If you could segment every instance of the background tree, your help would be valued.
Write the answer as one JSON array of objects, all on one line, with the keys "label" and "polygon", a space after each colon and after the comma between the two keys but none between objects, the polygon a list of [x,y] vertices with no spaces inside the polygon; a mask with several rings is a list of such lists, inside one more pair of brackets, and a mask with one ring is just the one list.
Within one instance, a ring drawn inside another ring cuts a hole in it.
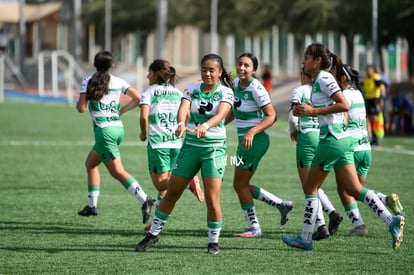
[{"label": "background tree", "polygon": [[414,5],[412,0],[402,0],[398,1],[388,0],[379,1],[379,21],[378,19],[379,27],[379,43],[384,46],[389,44],[395,42],[397,37],[403,36],[407,39],[409,47],[408,64],[408,70],[411,82],[414,82],[414,11]]},{"label": "background tree", "polygon": [[[298,54],[303,54],[305,34],[314,34],[322,32],[331,31],[345,35],[349,56],[353,56],[353,40],[356,34],[361,34],[366,42],[371,42],[372,22],[372,1],[349,0],[345,2],[341,0],[233,0],[218,1],[218,34],[233,34],[237,37],[268,35],[274,25],[278,26],[280,30],[294,33],[297,46],[296,50]],[[414,6],[411,0],[380,0],[378,4],[378,40],[380,46],[395,42],[397,37],[404,36],[408,40],[409,48],[408,68],[410,77],[414,80],[414,17]],[[139,31],[143,36],[141,41],[145,41],[145,36],[156,28],[157,7],[158,1],[128,0],[112,1],[113,10],[112,27],[114,38],[133,32]],[[180,25],[190,25],[198,27],[207,33],[210,28],[210,12],[211,0],[168,0],[168,28]],[[104,33],[104,16],[105,0],[93,0],[83,12],[83,21],[96,25],[98,35]]]},{"label": "background tree", "polygon": [[[155,29],[157,16],[157,1],[139,1],[117,0],[112,2],[112,37],[114,38],[121,37],[132,32],[139,32],[142,37],[142,43],[141,48],[145,49],[145,42],[147,35]],[[81,15],[84,22],[87,24],[95,25],[96,28],[97,40],[103,44],[105,29],[105,0],[94,0],[84,7]]]}]

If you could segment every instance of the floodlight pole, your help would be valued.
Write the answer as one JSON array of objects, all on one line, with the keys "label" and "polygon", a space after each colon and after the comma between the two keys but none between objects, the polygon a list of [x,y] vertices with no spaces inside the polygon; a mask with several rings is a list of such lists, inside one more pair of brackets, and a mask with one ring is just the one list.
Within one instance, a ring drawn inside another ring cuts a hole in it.
[{"label": "floodlight pole", "polygon": [[167,29],[168,9],[168,1],[166,0],[158,0],[157,26],[157,35],[156,48],[157,52],[156,53],[158,58],[166,59],[166,47],[165,45],[167,43],[165,42],[167,33]]},{"label": "floodlight pole", "polygon": [[19,0],[19,44],[19,61],[20,71],[22,71],[24,67],[25,51],[25,38],[26,34],[25,19],[25,15],[24,11],[25,7],[25,0]]},{"label": "floodlight pole", "polygon": [[372,45],[373,49],[372,54],[372,60],[373,64],[377,63],[377,59],[378,35],[377,31],[378,17],[378,0],[372,0]]},{"label": "floodlight pole", "polygon": [[218,39],[217,28],[218,14],[217,16],[218,10],[218,0],[211,0],[211,15],[210,22],[211,46],[211,53],[217,53],[218,51]]},{"label": "floodlight pole", "polygon": [[107,51],[111,51],[111,46],[112,26],[112,0],[106,0],[105,3],[105,50]]}]

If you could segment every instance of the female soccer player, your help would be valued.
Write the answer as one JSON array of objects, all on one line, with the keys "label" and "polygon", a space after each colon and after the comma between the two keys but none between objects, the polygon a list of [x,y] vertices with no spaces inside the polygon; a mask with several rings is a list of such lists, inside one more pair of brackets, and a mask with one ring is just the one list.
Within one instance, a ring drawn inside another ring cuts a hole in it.
[{"label": "female soccer player", "polygon": [[[291,96],[290,101],[291,107],[288,118],[290,135],[292,140],[296,142],[296,160],[299,177],[302,185],[303,186],[310,169],[319,141],[319,129],[317,117],[302,116],[298,118],[292,114],[292,108],[297,105],[304,104],[310,101],[312,86],[312,80],[311,75],[305,72],[302,67],[301,76],[301,85],[293,90]],[[317,230],[312,237],[313,240],[319,240],[327,238],[331,235],[335,234],[343,218],[335,208],[321,187],[318,191],[319,199],[323,207],[318,207],[318,210],[316,222]],[[323,209],[329,216],[329,227],[326,226],[323,214]]]},{"label": "female soccer player", "polygon": [[274,124],[277,119],[276,113],[274,109],[268,93],[261,83],[254,76],[258,66],[258,60],[252,53],[245,53],[239,56],[237,64],[237,77],[234,81],[235,96],[234,100],[233,111],[226,117],[226,123],[235,120],[235,125],[237,129],[238,138],[237,159],[243,160],[235,168],[233,186],[238,196],[248,229],[243,232],[235,234],[234,236],[247,238],[260,237],[263,235],[256,212],[253,199],[258,199],[279,210],[281,217],[280,223],[283,225],[288,221],[289,213],[294,205],[292,201],[284,201],[275,195],[260,187],[252,185],[250,181],[258,167],[260,161],[269,148],[270,140],[266,130]]},{"label": "female soccer player", "polygon": [[[223,66],[222,58],[215,54],[206,54],[201,61],[201,74],[202,82],[188,85],[184,91],[178,113],[178,127],[175,132],[177,137],[182,137],[186,131],[185,139],[178,158],[174,166],[166,194],[156,210],[150,229],[145,238],[136,245],[136,251],[141,252],[145,251],[160,238],[159,234],[170,216],[178,199],[180,198],[188,183],[200,169],[204,188],[207,207],[208,247],[208,254],[219,254],[219,238],[222,226],[222,214],[220,202],[220,191],[225,170],[226,156],[226,130],[224,124],[225,118],[230,111],[233,103],[233,81]],[[190,117],[187,124],[187,116],[190,111]]]},{"label": "female soccer player", "polygon": [[[94,60],[94,64],[96,71],[93,75],[86,78],[82,82],[79,99],[76,106],[78,111],[84,113],[88,107],[93,123],[95,140],[95,144],[87,157],[85,165],[88,177],[88,194],[89,202],[78,214],[82,216],[97,216],[97,207],[100,185],[100,176],[98,167],[102,161],[112,176],[120,182],[142,205],[143,223],[146,223],[150,216],[152,206],[154,202],[153,198],[147,195],[134,177],[124,170],[121,160],[119,146],[124,137],[124,130],[120,115],[138,105],[140,100],[140,95],[136,89],[132,87],[122,79],[108,73],[113,66],[112,55],[109,51],[101,51],[96,54]],[[132,98],[129,102],[120,109],[120,101],[121,93],[128,95]]]},{"label": "female soccer player", "polygon": [[306,48],[303,62],[304,70],[311,75],[314,80],[311,97],[311,104],[294,106],[293,111],[294,116],[317,116],[320,130],[320,139],[314,160],[303,189],[305,194],[304,212],[302,228],[302,234],[293,237],[283,236],[282,239],[287,245],[305,250],[312,250],[312,235],[318,209],[318,189],[331,171],[335,170],[337,184],[345,189],[347,193],[365,204],[380,218],[389,226],[389,230],[392,236],[392,247],[397,250],[403,239],[403,230],[405,223],[404,217],[399,215],[393,216],[373,191],[362,186],[359,182],[354,164],[352,140],[349,132],[346,128],[344,115],[349,109],[349,105],[333,75],[325,70],[332,69],[338,76],[343,64],[339,57],[332,53],[322,44],[314,43]]},{"label": "female soccer player", "polygon": [[[343,93],[349,104],[350,108],[347,114],[347,126],[352,136],[354,149],[354,161],[360,184],[365,185],[367,175],[371,164],[371,148],[370,141],[367,130],[367,126],[365,101],[361,92],[361,88],[359,82],[359,73],[348,65],[344,65],[340,79]],[[368,230],[362,218],[356,201],[352,196],[348,195],[345,189],[338,185],[338,193],[344,206],[347,215],[354,227],[351,231],[346,234],[348,236],[368,236]],[[403,209],[396,194],[392,194],[391,196],[387,196],[381,193],[376,194],[386,206],[387,205],[395,214],[403,214]]]},{"label": "female soccer player", "polygon": [[[165,194],[172,169],[182,144],[181,139],[174,134],[177,127],[177,113],[182,97],[182,92],[175,87],[176,77],[176,72],[174,67],[170,66],[168,61],[160,59],[156,59],[150,64],[147,77],[150,85],[142,95],[140,103],[141,110],[140,121],[140,140],[144,142],[147,138],[147,129],[148,131],[148,144],[147,148],[148,162],[148,166],[152,181],[158,191],[157,206]],[[190,182],[187,188],[194,193],[199,201],[204,201],[204,194],[199,185],[199,181],[196,175]]]}]

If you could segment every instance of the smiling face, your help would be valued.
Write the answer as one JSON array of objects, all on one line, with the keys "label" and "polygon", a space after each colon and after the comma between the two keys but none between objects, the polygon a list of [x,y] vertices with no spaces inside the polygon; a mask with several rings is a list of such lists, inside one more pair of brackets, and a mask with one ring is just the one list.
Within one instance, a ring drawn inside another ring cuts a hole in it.
[{"label": "smiling face", "polygon": [[209,91],[219,83],[222,72],[221,66],[220,65],[218,61],[214,59],[207,59],[202,63],[201,68],[201,77],[204,84],[204,87],[205,91]]},{"label": "smiling face", "polygon": [[255,73],[256,72],[254,68],[253,61],[248,57],[244,56],[239,58],[236,68],[237,68],[237,74],[240,79],[241,82],[246,84]]}]

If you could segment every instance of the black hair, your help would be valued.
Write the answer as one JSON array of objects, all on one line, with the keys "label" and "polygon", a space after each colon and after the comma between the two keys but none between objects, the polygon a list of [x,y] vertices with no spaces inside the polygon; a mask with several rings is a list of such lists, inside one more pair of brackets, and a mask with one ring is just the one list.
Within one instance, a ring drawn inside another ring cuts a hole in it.
[{"label": "black hair", "polygon": [[210,54],[205,55],[201,60],[200,65],[201,67],[205,61],[210,60],[214,60],[218,62],[222,71],[222,73],[220,77],[220,81],[223,85],[228,87],[232,89],[234,88],[233,78],[232,78],[230,73],[228,73],[224,66],[222,58],[219,55],[210,53],[212,54]]},{"label": "black hair", "polygon": [[251,53],[245,53],[241,54],[238,58],[239,59],[242,57],[246,57],[250,59],[252,61],[253,65],[254,72],[255,71],[257,71],[258,67],[259,63],[258,65],[258,60],[256,56]]},{"label": "black hair", "polygon": [[88,100],[99,101],[104,95],[108,94],[109,85],[110,79],[109,70],[113,63],[112,54],[107,51],[100,51],[95,55],[94,60],[94,64],[96,71],[92,76],[88,82],[86,96]]},{"label": "black hair", "polygon": [[177,81],[176,71],[174,67],[170,66],[169,62],[165,60],[161,59],[156,59],[150,64],[149,69],[150,70],[154,72],[157,78],[157,82],[170,84],[174,86]]},{"label": "black hair", "polygon": [[320,43],[312,43],[305,49],[305,54],[311,55],[314,59],[320,57],[321,59],[321,69],[329,71],[333,75],[337,81],[340,86],[340,78],[343,74],[342,66],[343,67],[342,61],[340,57],[333,53],[324,45]]},{"label": "black hair", "polygon": [[343,67],[344,76],[346,76],[347,80],[350,84],[350,85],[354,87],[360,91],[362,91],[362,90],[359,79],[359,72],[351,67],[350,65],[344,64]]}]

